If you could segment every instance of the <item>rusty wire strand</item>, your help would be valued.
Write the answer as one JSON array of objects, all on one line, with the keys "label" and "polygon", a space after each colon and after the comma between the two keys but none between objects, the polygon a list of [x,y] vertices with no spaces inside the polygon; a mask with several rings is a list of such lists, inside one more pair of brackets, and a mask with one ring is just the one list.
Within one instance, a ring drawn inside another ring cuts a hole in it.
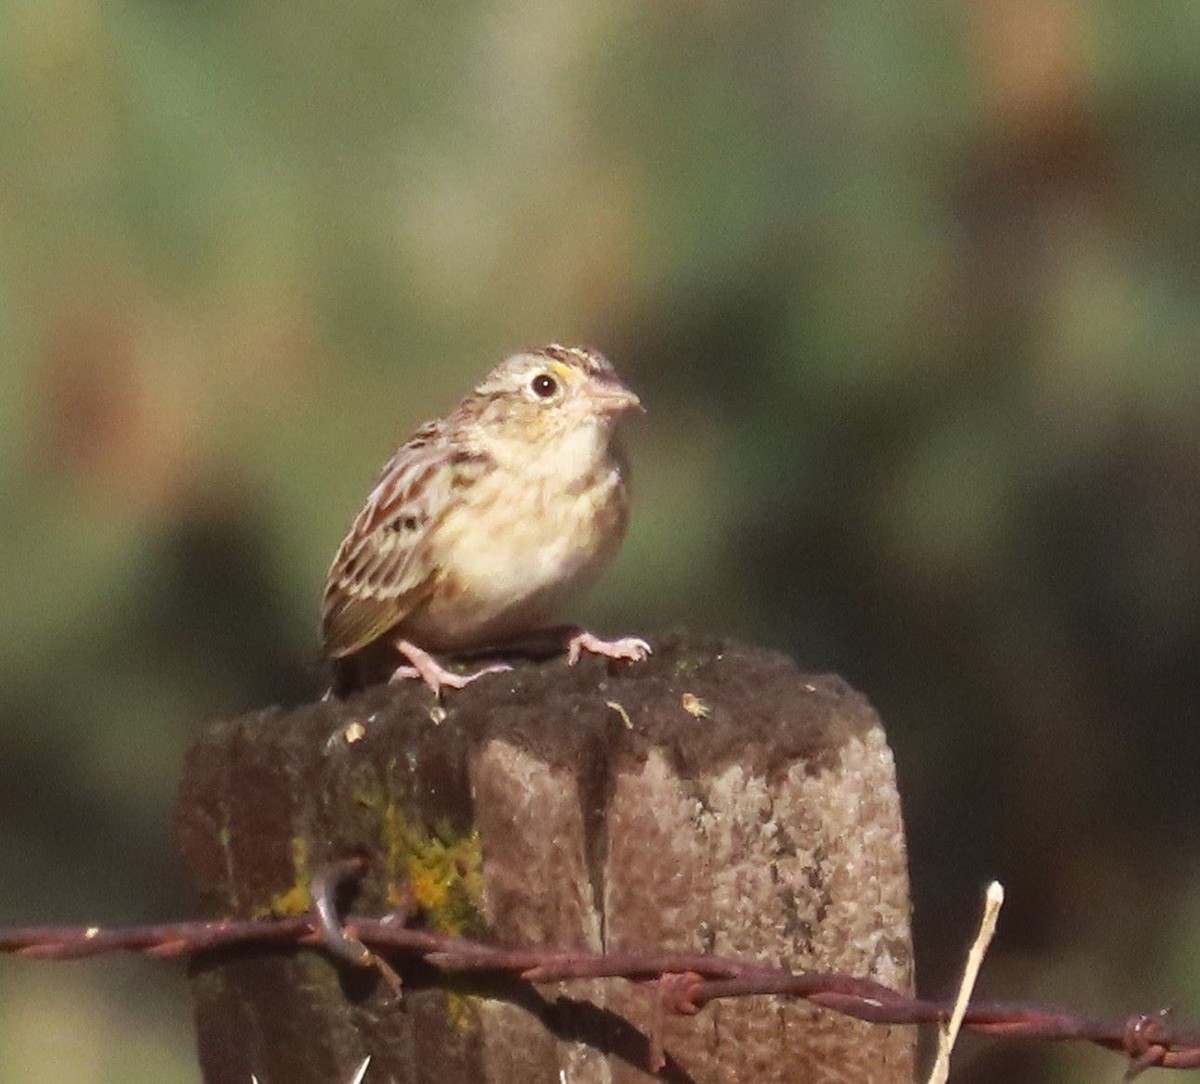
[{"label": "rusty wire strand", "polygon": [[[909,996],[871,980],[838,973],[797,973],[748,960],[665,950],[627,951],[603,954],[549,946],[506,947],[407,926],[405,914],[338,921],[334,901],[339,884],[362,873],[362,863],[351,859],[322,871],[311,886],[314,912],[299,916],[197,921],[119,928],[68,926],[0,927],[0,953],[38,959],[68,960],[124,952],[160,957],[193,956],[236,947],[277,946],[317,947],[350,964],[376,966],[398,996],[400,977],[384,957],[416,956],[444,972],[502,972],[532,983],[614,978],[655,985],[658,997],[655,1014],[696,1014],[714,1000],[761,995],[798,997],[824,1008],[871,1023],[916,1026],[946,1020],[953,1008],[952,1002]],[[1116,1020],[1094,1020],[1057,1008],[1021,1004],[973,1003],[966,1012],[962,1029],[984,1035],[1052,1041],[1085,1041],[1126,1055],[1128,1080],[1149,1068],[1200,1069],[1200,1033],[1170,1025],[1167,1012],[1140,1013]],[[662,1058],[661,1039],[651,1035],[651,1050]]]}]

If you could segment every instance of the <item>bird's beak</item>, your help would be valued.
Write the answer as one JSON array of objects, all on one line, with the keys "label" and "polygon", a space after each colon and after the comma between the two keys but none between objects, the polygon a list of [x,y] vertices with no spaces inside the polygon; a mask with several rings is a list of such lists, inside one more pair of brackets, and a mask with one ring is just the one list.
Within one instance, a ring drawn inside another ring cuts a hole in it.
[{"label": "bird's beak", "polygon": [[592,388],[592,398],[598,410],[605,415],[618,416],[636,410],[643,410],[639,396],[621,383],[603,383]]}]

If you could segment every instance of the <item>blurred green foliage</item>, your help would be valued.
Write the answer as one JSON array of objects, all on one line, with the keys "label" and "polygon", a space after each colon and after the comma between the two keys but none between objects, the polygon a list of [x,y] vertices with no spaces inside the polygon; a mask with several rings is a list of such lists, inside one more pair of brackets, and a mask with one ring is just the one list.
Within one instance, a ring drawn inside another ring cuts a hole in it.
[{"label": "blurred green foliage", "polygon": [[[320,691],[315,612],[328,558],[380,463],[417,422],[446,408],[510,348],[553,340],[594,342],[612,356],[650,407],[631,435],[641,506],[620,562],[580,615],[615,633],[685,625],[743,634],[845,675],[881,707],[897,754],[910,825],[920,976],[926,990],[949,987],[988,877],[1003,879],[1010,899],[982,986],[989,995],[1056,999],[1100,1014],[1170,1003],[1200,1017],[1197,849],[1200,659],[1200,86],[1200,6],[1108,1],[990,0],[976,4],[615,3],[293,5],[7,0],[0,12],[0,536],[14,585],[0,629],[2,920],[131,922],[193,911],[170,851],[170,805],[183,747],[207,718]],[[162,964],[7,965],[0,969],[2,1079],[194,1082],[184,983]],[[1081,1081],[1116,1066],[1081,1053],[967,1044],[955,1079]]]}]

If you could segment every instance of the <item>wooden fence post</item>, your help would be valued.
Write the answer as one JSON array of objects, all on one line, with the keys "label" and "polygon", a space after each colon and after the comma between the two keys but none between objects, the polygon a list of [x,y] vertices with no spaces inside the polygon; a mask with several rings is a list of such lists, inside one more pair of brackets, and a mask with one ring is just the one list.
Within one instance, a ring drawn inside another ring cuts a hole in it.
[{"label": "wooden fence post", "polygon": [[[189,752],[178,810],[178,839],[186,862],[213,915],[291,914],[308,908],[307,878],[320,864],[363,853],[371,866],[351,909],[376,916],[404,904],[430,928],[515,943],[545,943],[611,951],[659,947],[744,956],[797,969],[848,972],[909,992],[912,972],[906,852],[892,758],[877,716],[864,699],[835,677],[803,675],[784,657],[734,644],[686,640],[663,642],[647,663],[610,668],[602,662],[531,664],[447,694],[442,706],[416,684],[377,688],[349,701],[270,710],[212,726]],[[320,951],[259,948],[214,954],[194,961],[190,974],[205,1084],[348,1084],[366,1055],[373,1059],[364,1080],[425,1084],[689,1081],[799,1084],[838,1080],[911,1084],[914,1054],[913,1029],[864,1024],[798,1001],[758,996],[710,1004],[697,1017],[668,1016],[660,1030],[668,1062],[657,1078],[647,1068],[655,1000],[649,990],[620,980],[576,981],[531,987],[514,980],[440,976],[429,967],[402,966],[407,992],[399,1007],[376,972],[336,963]]]}]

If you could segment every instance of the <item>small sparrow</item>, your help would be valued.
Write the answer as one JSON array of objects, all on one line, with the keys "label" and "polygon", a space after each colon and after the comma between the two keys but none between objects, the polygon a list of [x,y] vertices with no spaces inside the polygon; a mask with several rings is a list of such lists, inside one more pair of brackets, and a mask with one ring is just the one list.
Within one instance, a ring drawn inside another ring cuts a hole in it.
[{"label": "small sparrow", "polygon": [[652,650],[641,638],[604,641],[575,626],[545,627],[557,611],[596,580],[618,550],[628,522],[628,468],[614,431],[619,418],[641,406],[638,397],[619,380],[610,362],[595,350],[554,344],[512,356],[496,367],[447,417],[426,423],[393,455],[339,548],[330,569],[322,607],[324,653],[335,665],[342,690],[363,680],[354,662],[383,656],[392,680],[420,678],[436,693],[444,686],[458,689],[486,673],[510,669],[499,663],[463,675],[444,668],[431,653],[479,654],[490,648],[551,638],[575,665],[583,651],[636,662]]}]

